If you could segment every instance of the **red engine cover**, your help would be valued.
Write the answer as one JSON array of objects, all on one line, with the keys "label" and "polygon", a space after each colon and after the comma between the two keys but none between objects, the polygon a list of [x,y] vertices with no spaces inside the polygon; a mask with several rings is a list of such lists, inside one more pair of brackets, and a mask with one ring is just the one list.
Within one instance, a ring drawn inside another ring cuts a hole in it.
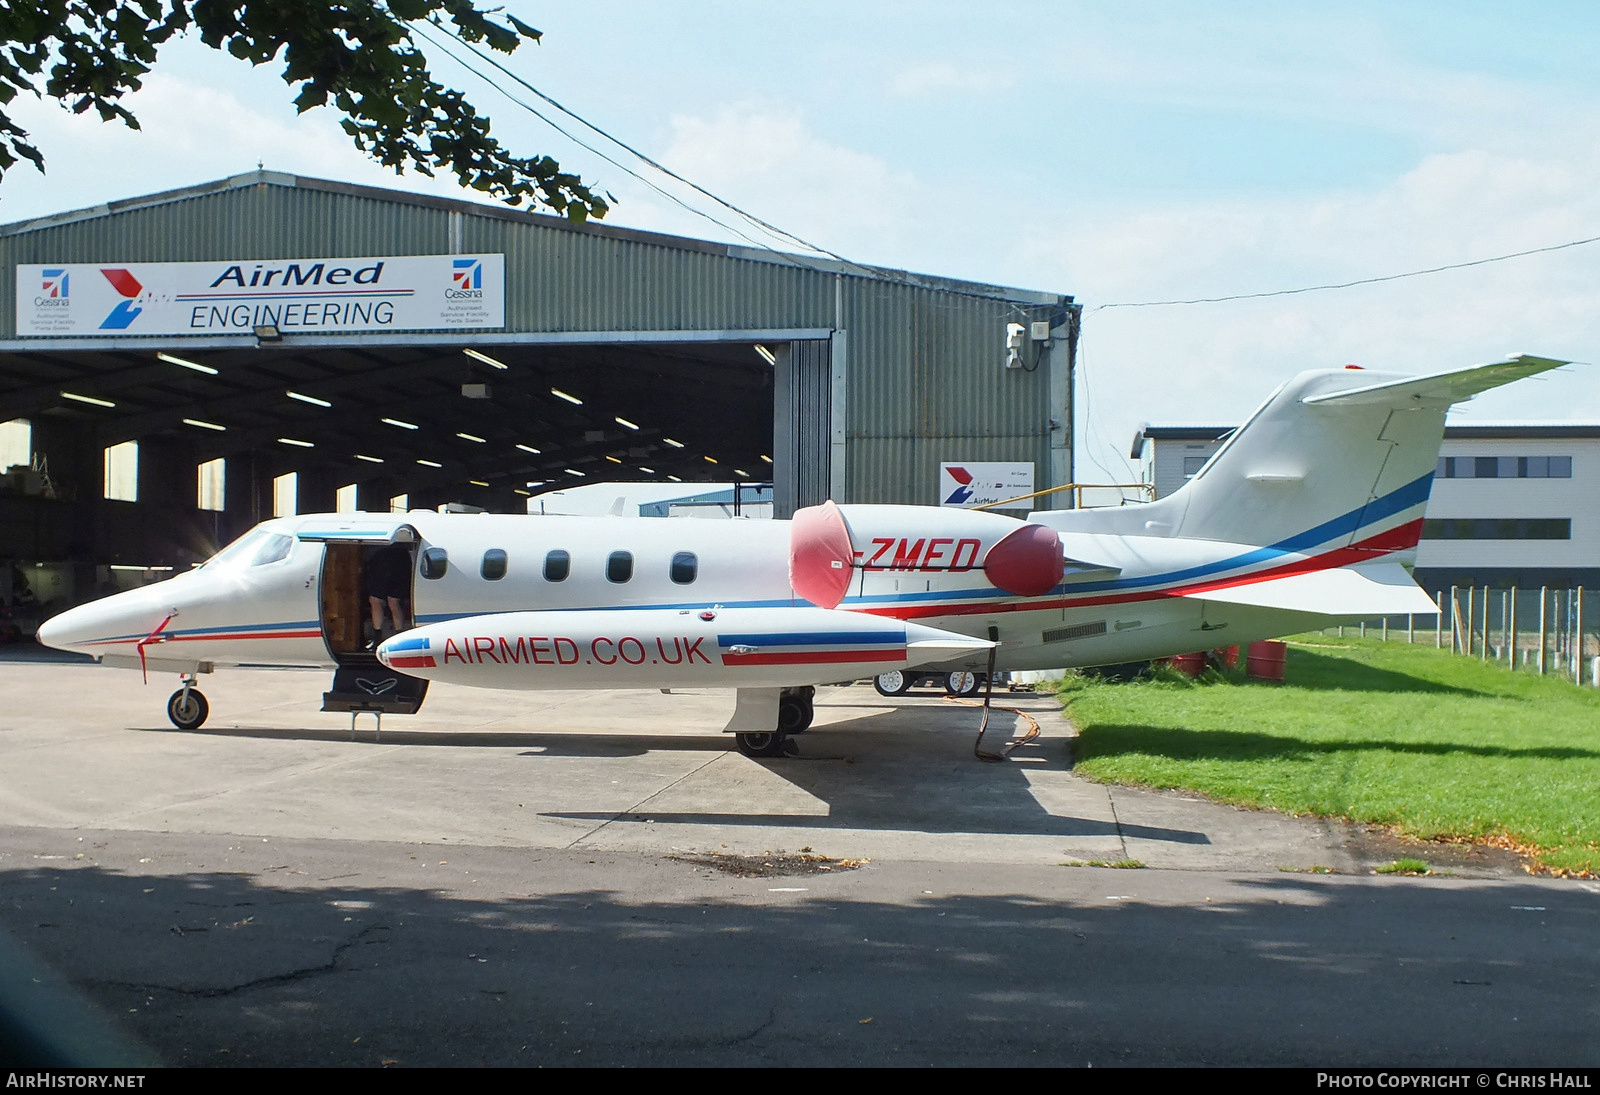
[{"label": "red engine cover", "polygon": [[853,549],[848,529],[838,506],[830,500],[820,505],[798,509],[791,522],[790,571],[791,586],[798,595],[822,608],[834,609],[844,598],[852,577]]},{"label": "red engine cover", "polygon": [[990,549],[983,565],[990,582],[1004,591],[1021,596],[1038,596],[1048,592],[1061,582],[1065,568],[1064,555],[1058,534],[1054,530],[1038,524],[1028,524],[1010,533]]}]

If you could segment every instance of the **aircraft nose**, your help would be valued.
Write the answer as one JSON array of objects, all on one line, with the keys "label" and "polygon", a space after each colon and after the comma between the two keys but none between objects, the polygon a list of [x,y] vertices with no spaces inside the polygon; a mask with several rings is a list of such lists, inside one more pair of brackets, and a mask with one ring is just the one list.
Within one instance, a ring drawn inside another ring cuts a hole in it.
[{"label": "aircraft nose", "polygon": [[36,637],[41,644],[56,649],[84,653],[104,653],[100,645],[147,634],[161,618],[157,615],[154,623],[146,622],[153,612],[147,597],[139,596],[140,591],[131,591],[70,609],[43,622],[37,630]]}]

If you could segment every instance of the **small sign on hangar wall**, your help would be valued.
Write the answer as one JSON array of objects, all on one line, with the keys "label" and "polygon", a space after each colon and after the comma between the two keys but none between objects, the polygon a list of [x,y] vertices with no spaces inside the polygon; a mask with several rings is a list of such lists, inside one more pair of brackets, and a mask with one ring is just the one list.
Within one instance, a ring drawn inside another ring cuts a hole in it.
[{"label": "small sign on hangar wall", "polygon": [[[996,503],[1030,494],[1034,491],[1035,466],[1033,462],[942,462],[940,466],[939,504],[946,507],[969,508]],[[1001,508],[1028,510],[1033,509],[1033,499],[1026,499]]]}]

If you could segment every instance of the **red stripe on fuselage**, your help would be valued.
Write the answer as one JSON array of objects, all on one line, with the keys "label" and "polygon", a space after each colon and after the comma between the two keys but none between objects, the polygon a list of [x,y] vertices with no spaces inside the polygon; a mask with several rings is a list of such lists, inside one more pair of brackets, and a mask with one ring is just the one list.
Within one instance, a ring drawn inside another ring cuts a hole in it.
[{"label": "red stripe on fuselage", "polygon": [[947,605],[885,606],[860,610],[868,614],[904,619],[1087,607],[1163,599],[1264,582],[1305,573],[1337,568],[1377,558],[1383,555],[1413,547],[1418,543],[1423,522],[1420,518],[1350,546],[1253,573],[1161,589],[1083,597],[1061,597],[1043,600]]}]

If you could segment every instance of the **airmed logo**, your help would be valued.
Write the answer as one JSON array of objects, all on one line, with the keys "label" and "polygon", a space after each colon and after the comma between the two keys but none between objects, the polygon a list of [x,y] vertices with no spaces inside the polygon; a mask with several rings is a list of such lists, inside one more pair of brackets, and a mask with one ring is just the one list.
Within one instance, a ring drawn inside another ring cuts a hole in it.
[{"label": "airmed logo", "polygon": [[457,258],[452,260],[451,286],[445,292],[446,299],[474,299],[482,297],[482,261],[477,258]]},{"label": "airmed logo", "polygon": [[955,491],[944,501],[943,505],[963,505],[974,497],[974,491],[970,488],[974,476],[964,468],[952,465],[945,468],[946,473],[958,484]]},{"label": "airmed logo", "polygon": [[135,306],[134,302],[145,289],[129,270],[122,268],[101,269],[101,273],[110,283],[115,291],[123,297],[100,324],[101,329],[121,330],[128,328],[143,309]]}]

